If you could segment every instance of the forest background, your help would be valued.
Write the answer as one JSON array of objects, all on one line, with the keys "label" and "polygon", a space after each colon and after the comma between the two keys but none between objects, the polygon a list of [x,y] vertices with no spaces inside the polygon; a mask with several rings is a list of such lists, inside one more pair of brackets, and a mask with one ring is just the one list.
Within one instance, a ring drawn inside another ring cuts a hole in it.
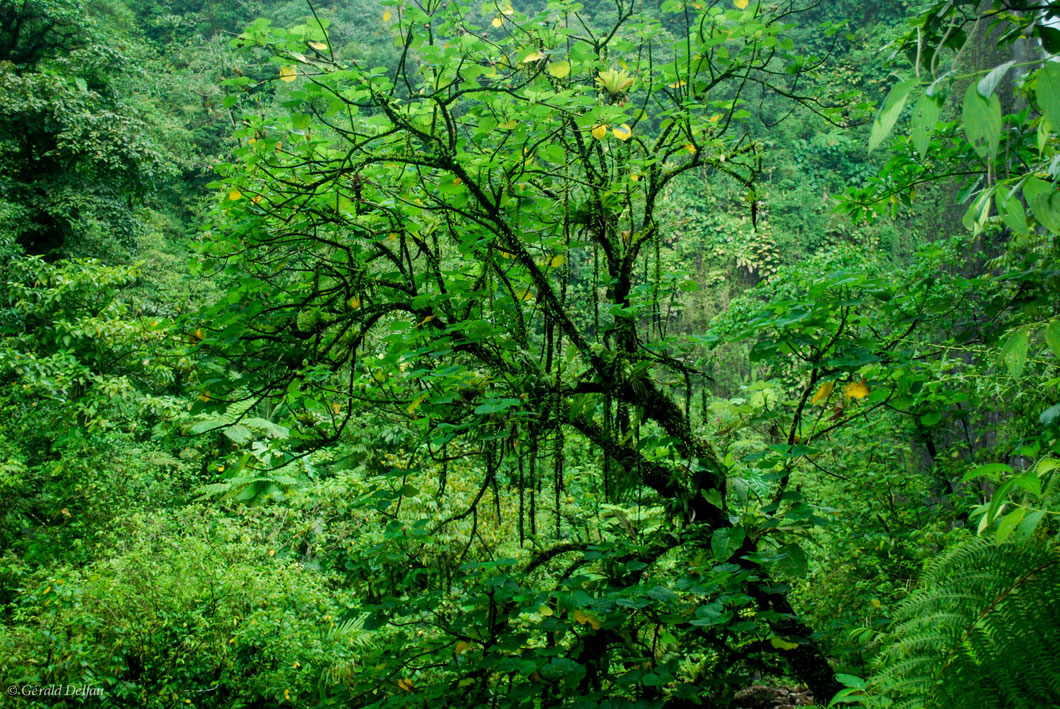
[{"label": "forest background", "polygon": [[816,701],[884,706],[1053,706],[1059,698],[1060,564],[1056,546],[1060,457],[1057,136],[1060,114],[1057,2],[498,2],[105,2],[0,0],[0,649],[5,687],[99,686],[102,695],[61,700],[97,706],[753,706],[749,686],[807,686]]}]

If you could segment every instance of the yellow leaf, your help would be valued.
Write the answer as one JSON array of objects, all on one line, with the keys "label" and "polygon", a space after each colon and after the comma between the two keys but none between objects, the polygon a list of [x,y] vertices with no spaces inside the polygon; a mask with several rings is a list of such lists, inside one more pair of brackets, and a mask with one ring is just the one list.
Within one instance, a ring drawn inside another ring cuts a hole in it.
[{"label": "yellow leaf", "polygon": [[599,124],[591,130],[591,134],[595,139],[601,140],[607,135],[608,124]]},{"label": "yellow leaf", "polygon": [[337,403],[333,403],[331,406],[332,413],[336,415],[340,414],[341,412],[341,404]]},{"label": "yellow leaf", "polygon": [[361,303],[360,298],[356,296],[352,296],[348,301],[348,306],[352,309],[356,309],[360,307]]},{"label": "yellow leaf", "polygon": [[843,392],[846,397],[854,399],[861,399],[869,395],[869,390],[863,378],[857,382],[850,383],[844,386]]},{"label": "yellow leaf", "polygon": [[495,16],[491,22],[491,25],[495,28],[500,28],[503,24],[503,19],[499,16]]},{"label": "yellow leaf", "polygon": [[671,88],[679,88],[686,85],[687,82],[683,81],[684,80],[680,80],[667,85]]},{"label": "yellow leaf", "polygon": [[413,684],[410,679],[404,678],[398,681],[398,686],[405,691],[411,692],[413,688]]},{"label": "yellow leaf", "polygon": [[51,586],[48,586],[42,593],[42,595],[45,595],[49,593],[51,589]]},{"label": "yellow leaf", "polygon": [[454,177],[453,182],[454,186],[458,186],[462,184],[462,179],[459,177]]},{"label": "yellow leaf", "polygon": [[426,398],[427,394],[421,394],[417,397],[416,397],[407,409],[407,413],[411,415],[423,402]]},{"label": "yellow leaf", "polygon": [[269,556],[271,557],[275,556],[276,552],[276,550],[274,549],[270,549],[268,553]]},{"label": "yellow leaf", "polygon": [[501,13],[509,16],[514,14],[514,10],[510,2],[503,4],[500,8]]},{"label": "yellow leaf", "polygon": [[288,83],[294,81],[297,75],[297,72],[295,68],[291,66],[285,66],[280,69],[279,75],[281,80]]},{"label": "yellow leaf", "polygon": [[696,147],[692,143],[688,143],[683,146],[685,150],[694,155],[697,151]]},{"label": "yellow leaf", "polygon": [[538,61],[544,58],[543,52],[538,51],[534,51],[522,59],[521,63],[528,63]]},{"label": "yellow leaf", "polygon": [[250,200],[255,204],[259,204],[262,200],[262,196],[260,195],[256,195]]},{"label": "yellow leaf", "polygon": [[427,323],[434,319],[434,315],[429,315],[425,317],[417,324],[416,328]]},{"label": "yellow leaf", "polygon": [[871,599],[870,603],[873,607],[877,609],[881,608],[882,604],[881,603],[878,599]]},{"label": "yellow leaf", "polygon": [[232,201],[238,200],[242,197],[242,193],[236,189],[231,189],[228,194],[228,199]]},{"label": "yellow leaf", "polygon": [[392,16],[392,14],[390,10],[386,10],[383,14],[382,19],[384,23],[389,22]]},{"label": "yellow leaf", "polygon": [[513,120],[508,121],[500,124],[498,126],[499,129],[509,131],[513,130],[518,126],[517,121]]},{"label": "yellow leaf", "polygon": [[734,0],[734,4],[737,8],[742,10],[747,8],[749,4],[749,0]]},{"label": "yellow leaf", "polygon": [[328,46],[326,43],[317,41],[309,41],[308,45],[312,48],[319,51],[323,51],[327,50]]},{"label": "yellow leaf", "polygon": [[[782,650],[792,650],[798,647],[798,643],[789,642],[778,636],[771,637],[770,643],[774,648]],[[744,0],[744,1],[746,5],[746,0]]]},{"label": "yellow leaf", "polygon": [[517,293],[517,298],[522,301],[530,301],[533,297],[533,292],[529,289],[523,289]]},{"label": "yellow leaf", "polygon": [[829,381],[824,383],[818,390],[814,396],[811,403],[816,404],[823,402],[829,398],[834,388],[834,382]]},{"label": "yellow leaf", "polygon": [[571,65],[569,61],[561,61],[549,64],[548,71],[554,77],[560,79],[564,78],[569,75],[571,69]]},{"label": "yellow leaf", "polygon": [[465,641],[459,641],[456,645],[454,649],[454,654],[459,655],[467,651],[472,648],[472,643]]},{"label": "yellow leaf", "polygon": [[594,630],[598,630],[602,627],[602,623],[596,617],[589,613],[578,609],[573,615],[574,620],[580,624],[584,625],[587,624],[591,626]]},{"label": "yellow leaf", "polygon": [[627,124],[623,124],[614,128],[612,132],[616,138],[623,141],[627,141],[631,136],[631,127]]},{"label": "yellow leaf", "polygon": [[564,255],[556,255],[550,260],[549,265],[550,268],[555,269],[560,267],[564,264],[565,260]]}]

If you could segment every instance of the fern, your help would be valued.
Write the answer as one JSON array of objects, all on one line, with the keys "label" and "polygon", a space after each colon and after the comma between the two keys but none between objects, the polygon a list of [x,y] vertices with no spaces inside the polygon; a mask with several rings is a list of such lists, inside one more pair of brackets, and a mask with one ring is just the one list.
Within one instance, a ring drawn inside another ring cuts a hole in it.
[{"label": "fern", "polygon": [[[356,650],[365,650],[370,646],[372,637],[370,632],[364,630],[363,626],[369,616],[365,614],[350,619],[341,624],[333,626],[329,633],[329,638],[336,638],[347,644]],[[351,685],[358,669],[356,658],[345,658],[334,663],[324,671],[323,681],[328,684],[342,684]]]},{"label": "fern", "polygon": [[899,606],[892,643],[881,655],[873,689],[893,699],[896,707],[932,707],[990,709],[1058,706],[1060,698],[1060,552],[1037,542],[1004,545],[977,538],[962,544],[938,558],[926,571],[920,590]]}]

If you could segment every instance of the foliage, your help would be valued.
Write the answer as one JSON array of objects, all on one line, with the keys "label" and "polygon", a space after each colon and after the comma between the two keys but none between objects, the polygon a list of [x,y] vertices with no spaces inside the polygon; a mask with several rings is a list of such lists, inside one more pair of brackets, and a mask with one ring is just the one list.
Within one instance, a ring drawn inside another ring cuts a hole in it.
[{"label": "foliage", "polygon": [[19,599],[10,610],[13,623],[0,636],[5,659],[3,678],[7,684],[83,684],[105,690],[97,706],[217,706],[249,706],[313,701],[319,705],[344,695],[340,682],[319,683],[321,676],[342,677],[372,637],[362,629],[363,618],[350,613],[343,602],[314,573],[297,564],[273,558],[275,551],[249,542],[241,530],[216,513],[188,511],[154,520],[142,515],[128,517],[106,537],[117,550],[109,558],[78,568],[58,566],[20,579]]}]

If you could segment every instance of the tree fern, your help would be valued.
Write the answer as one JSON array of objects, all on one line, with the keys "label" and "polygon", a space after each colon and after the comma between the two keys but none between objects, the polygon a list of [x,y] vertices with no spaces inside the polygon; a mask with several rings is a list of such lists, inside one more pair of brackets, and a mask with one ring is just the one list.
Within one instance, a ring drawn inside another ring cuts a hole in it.
[{"label": "tree fern", "polygon": [[1060,568],[1060,552],[1037,542],[1000,545],[985,539],[973,539],[940,556],[926,571],[921,588],[898,608],[893,643],[883,652],[874,681],[876,691],[893,699],[896,707],[973,707],[977,709],[1057,706],[1060,701]]}]

